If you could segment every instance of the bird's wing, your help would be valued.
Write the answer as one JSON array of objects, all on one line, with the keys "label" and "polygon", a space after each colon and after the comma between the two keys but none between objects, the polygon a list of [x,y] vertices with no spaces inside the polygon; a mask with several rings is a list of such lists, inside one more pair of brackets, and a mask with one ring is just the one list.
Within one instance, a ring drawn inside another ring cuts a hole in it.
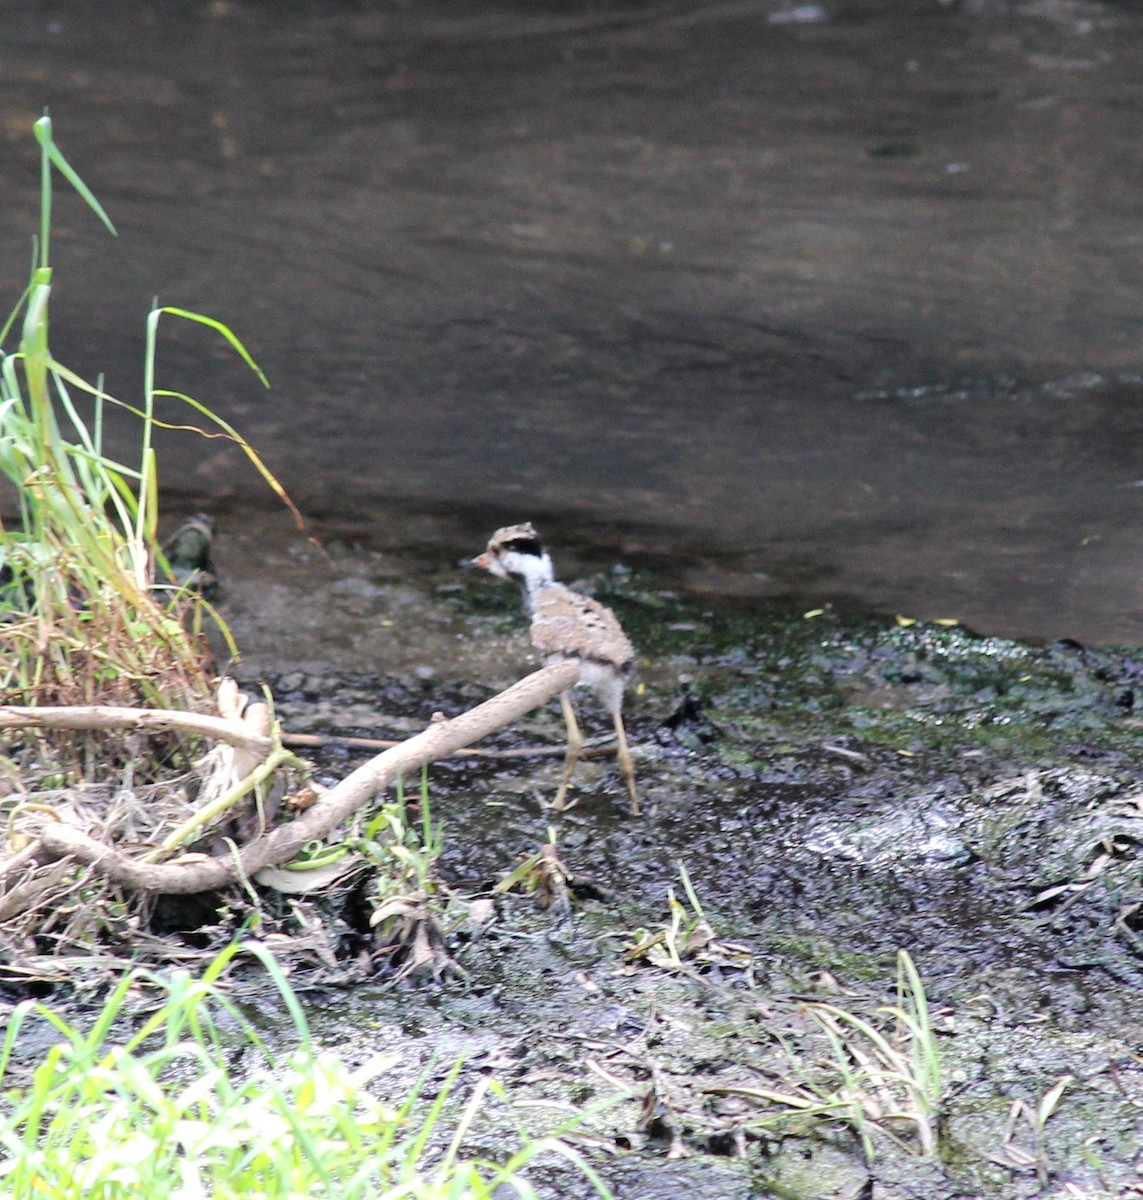
[{"label": "bird's wing", "polygon": [[597,601],[558,584],[543,589],[533,597],[531,635],[533,643],[542,654],[574,656],[612,664],[621,670],[634,659],[633,647],[613,613]]}]

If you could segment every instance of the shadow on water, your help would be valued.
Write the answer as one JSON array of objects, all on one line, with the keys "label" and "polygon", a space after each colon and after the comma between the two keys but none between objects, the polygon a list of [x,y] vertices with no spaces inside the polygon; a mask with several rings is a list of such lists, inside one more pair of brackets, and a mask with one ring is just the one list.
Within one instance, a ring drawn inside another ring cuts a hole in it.
[{"label": "shadow on water", "polygon": [[[963,3],[547,5],[500,3],[411,6],[105,3],[96,22],[82,5],[17,0],[6,7],[0,94],[9,149],[0,168],[8,218],[0,235],[0,260],[16,296],[36,212],[32,118],[50,104],[62,142],[114,216],[122,236],[105,240],[72,197],[58,204],[56,351],[129,396],[138,381],[143,314],[152,296],[220,316],[247,340],[275,384],[266,395],[196,329],[167,330],[163,381],[198,394],[249,434],[309,512],[371,519],[380,508],[545,517],[636,550],[703,551],[700,575],[715,591],[850,596],[868,607],[958,618],[999,634],[1135,641],[1143,435],[1140,422],[1143,266],[1136,248],[1143,15],[1129,5]],[[260,487],[232,449],[180,439],[167,449],[165,485],[195,505],[238,506]]]}]

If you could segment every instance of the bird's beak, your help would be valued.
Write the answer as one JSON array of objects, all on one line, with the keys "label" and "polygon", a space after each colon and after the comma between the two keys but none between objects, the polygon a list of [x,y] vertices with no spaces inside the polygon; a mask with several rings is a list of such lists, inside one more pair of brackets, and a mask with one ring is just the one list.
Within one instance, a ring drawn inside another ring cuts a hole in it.
[{"label": "bird's beak", "polygon": [[472,568],[491,569],[491,559],[489,553],[485,552],[470,559],[461,559],[460,566],[467,568]]}]

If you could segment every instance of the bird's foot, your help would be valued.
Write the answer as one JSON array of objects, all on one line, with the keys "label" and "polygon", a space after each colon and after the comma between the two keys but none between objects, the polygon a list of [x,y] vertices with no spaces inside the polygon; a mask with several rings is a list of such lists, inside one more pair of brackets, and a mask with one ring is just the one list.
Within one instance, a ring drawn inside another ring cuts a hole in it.
[{"label": "bird's foot", "polygon": [[567,798],[567,784],[562,784],[549,807],[556,812],[564,812],[569,810],[578,804],[578,797],[574,797],[569,801]]}]

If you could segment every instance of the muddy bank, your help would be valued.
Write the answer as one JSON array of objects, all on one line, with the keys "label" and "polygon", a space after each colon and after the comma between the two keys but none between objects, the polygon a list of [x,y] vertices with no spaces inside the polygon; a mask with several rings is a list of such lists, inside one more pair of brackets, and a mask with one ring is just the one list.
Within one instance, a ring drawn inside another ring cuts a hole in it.
[{"label": "muddy bank", "polygon": [[[669,1197],[682,1185],[709,1197],[855,1195],[871,1186],[882,1197],[1117,1195],[1137,1180],[1137,1106],[1143,1090],[1133,998],[1143,980],[1137,694],[1143,665],[1130,654],[1060,642],[1043,649],[976,635],[959,627],[866,618],[843,609],[702,600],[621,565],[581,581],[617,610],[640,649],[643,689],[629,715],[646,817],[632,820],[615,763],[595,757],[577,774],[578,807],[556,821],[543,806],[558,781],[558,766],[459,762],[431,769],[430,800],[447,836],[440,874],[459,895],[480,894],[554,833],[580,899],[564,922],[523,896],[501,897],[491,921],[457,925],[449,946],[470,977],[467,986],[370,987],[312,994],[320,1036],[355,1052],[395,1048],[410,1075],[436,1055],[466,1055],[466,1072],[491,1072],[547,1105],[526,1120],[568,1116],[634,1088],[633,1097],[588,1118],[583,1142],[620,1196]],[[250,655],[241,672],[273,683],[280,714],[292,730],[402,736],[437,711],[465,709],[527,669],[527,651],[515,593],[458,571],[450,560],[327,541],[328,560],[305,545],[238,540],[219,551],[246,572],[232,577],[226,609]],[[851,1126],[765,1127],[758,1088],[787,1089],[829,1057],[805,1002],[827,1001],[876,1023],[878,1005],[895,1004],[895,953],[910,952],[928,991],[947,1092],[937,1154],[925,1159],[899,1120],[900,1146],[878,1133],[871,1167]],[[715,936],[677,966],[623,952],[671,923],[668,888],[683,899],[682,862]],[[556,706],[492,741],[507,748],[562,738]],[[1014,1103],[1036,1105],[1062,1080],[1059,1108],[1038,1129]],[[579,1194],[572,1173],[550,1167],[550,1195]],[[354,757],[333,749],[321,769],[341,776]],[[489,1114],[483,1136],[498,1146],[503,1117]],[[587,732],[605,732],[606,720],[585,705]],[[681,675],[698,705],[682,704]]]}]

